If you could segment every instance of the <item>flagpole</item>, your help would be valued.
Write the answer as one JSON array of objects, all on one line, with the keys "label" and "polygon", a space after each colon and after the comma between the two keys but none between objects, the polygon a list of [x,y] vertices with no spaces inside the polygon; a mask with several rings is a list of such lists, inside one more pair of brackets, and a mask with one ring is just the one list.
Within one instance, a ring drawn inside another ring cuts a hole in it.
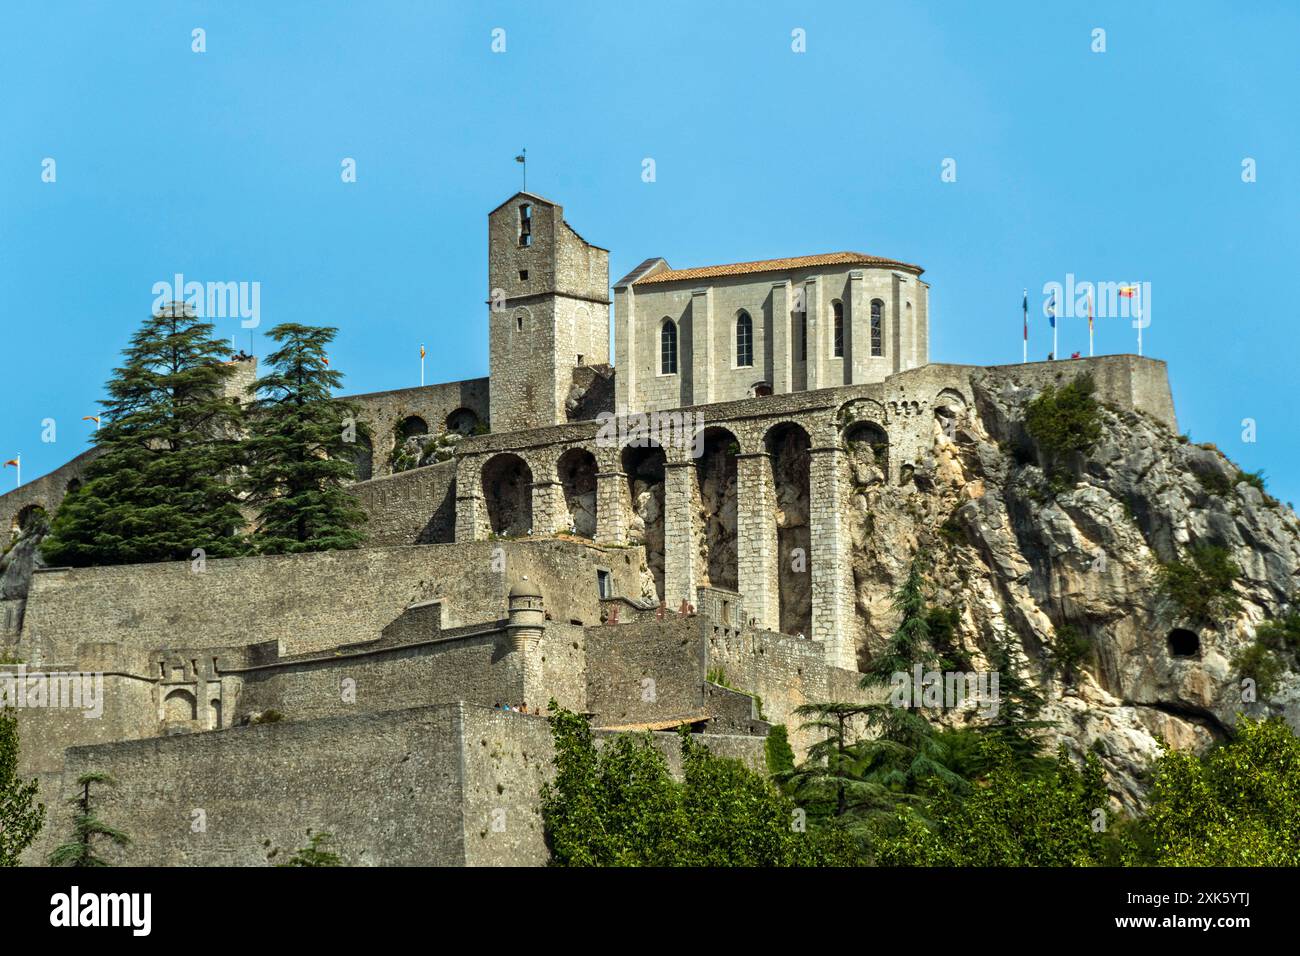
[{"label": "flagpole", "polygon": [[422,343],[420,350],[420,382],[422,388],[425,383],[425,348]]},{"label": "flagpole", "polygon": [[1089,291],[1088,302],[1089,351],[1089,358],[1093,357],[1094,353],[1094,332],[1093,309],[1093,300],[1091,291]]},{"label": "flagpole", "polygon": [[1027,363],[1028,320],[1027,317],[1027,287],[1023,293],[1022,306],[1024,327],[1023,325],[1022,348],[1022,364]]},{"label": "flagpole", "polygon": [[1143,324],[1141,312],[1140,297],[1140,286],[1134,291],[1134,299],[1138,304],[1138,355],[1142,356],[1143,352],[1142,345],[1142,330]]}]

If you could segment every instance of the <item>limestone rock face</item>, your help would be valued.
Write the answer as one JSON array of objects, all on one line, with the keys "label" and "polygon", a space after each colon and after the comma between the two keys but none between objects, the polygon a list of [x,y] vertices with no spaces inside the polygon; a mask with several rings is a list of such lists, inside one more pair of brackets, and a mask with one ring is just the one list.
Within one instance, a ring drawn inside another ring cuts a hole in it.
[{"label": "limestone rock face", "polygon": [[[867,663],[898,624],[889,598],[919,546],[932,555],[933,602],[960,611],[957,642],[978,670],[986,668],[990,649],[1006,640],[1048,702],[1042,718],[1056,722],[1052,734],[1077,754],[1094,748],[1111,774],[1116,802],[1131,808],[1142,800],[1144,771],[1163,740],[1173,747],[1198,748],[1225,737],[1242,715],[1281,714],[1300,732],[1300,679],[1294,658],[1278,655],[1286,670],[1267,699],[1252,700],[1233,661],[1251,643],[1258,623],[1280,614],[1300,588],[1300,522],[1292,510],[1239,479],[1238,469],[1213,447],[1191,445],[1148,416],[1102,407],[1103,438],[1074,465],[1075,487],[1054,491],[1022,426],[1025,406],[1035,396],[988,372],[974,379],[974,408],[947,409],[953,420],[936,424],[933,445],[906,486],[887,487],[867,459],[845,455],[845,508],[851,535],[860,663]],[[1158,591],[1159,564],[1187,556],[1189,547],[1206,543],[1226,548],[1242,572],[1234,590],[1240,609],[1218,621],[1193,620]],[[1067,676],[1051,663],[1053,639],[1067,625],[1088,638],[1093,650],[1077,673]],[[1178,646],[1170,637],[1175,628],[1190,632],[1190,646]]]}]

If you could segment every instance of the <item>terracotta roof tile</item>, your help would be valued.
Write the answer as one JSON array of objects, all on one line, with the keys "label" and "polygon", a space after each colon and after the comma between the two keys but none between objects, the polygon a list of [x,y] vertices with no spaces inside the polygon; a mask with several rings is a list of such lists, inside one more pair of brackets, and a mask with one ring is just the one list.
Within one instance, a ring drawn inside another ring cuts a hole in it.
[{"label": "terracotta roof tile", "polygon": [[910,270],[920,275],[923,271],[919,266],[895,260],[853,252],[837,252],[825,254],[804,256],[683,269],[669,269],[635,280],[633,284],[644,285],[666,282],[698,280],[758,273],[784,271],[812,267],[838,265],[862,265]]}]

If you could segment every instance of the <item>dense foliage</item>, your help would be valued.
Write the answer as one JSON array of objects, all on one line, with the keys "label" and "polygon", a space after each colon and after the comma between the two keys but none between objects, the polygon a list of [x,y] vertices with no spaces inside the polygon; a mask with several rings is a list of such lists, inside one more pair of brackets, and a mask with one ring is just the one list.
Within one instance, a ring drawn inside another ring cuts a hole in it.
[{"label": "dense foliage", "polygon": [[1219,746],[1200,757],[1182,752],[1167,752],[1156,762],[1148,811],[1143,821],[1159,864],[1177,866],[1300,866],[1300,740],[1280,718],[1259,722],[1243,719],[1233,742]]},{"label": "dense foliage", "polygon": [[19,753],[18,721],[11,708],[0,709],[0,866],[17,866],[20,855],[35,839],[44,824],[46,806],[35,801],[38,785],[36,778],[25,782],[19,778],[17,771]]},{"label": "dense foliage", "polygon": [[542,800],[543,817],[554,864],[565,866],[764,866],[825,865],[851,861],[846,844],[835,836],[806,832],[795,806],[770,781],[738,760],[715,756],[685,733],[680,734],[681,780],[673,779],[666,759],[647,733],[610,736],[598,749],[588,720],[553,705],[549,719],[555,744],[555,781],[544,786]]}]

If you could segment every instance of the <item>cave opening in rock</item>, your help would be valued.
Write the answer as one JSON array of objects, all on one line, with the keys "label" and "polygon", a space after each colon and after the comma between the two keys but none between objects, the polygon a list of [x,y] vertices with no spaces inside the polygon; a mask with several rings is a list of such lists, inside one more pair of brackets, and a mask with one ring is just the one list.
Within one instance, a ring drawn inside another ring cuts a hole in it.
[{"label": "cave opening in rock", "polygon": [[766,433],[765,446],[769,455],[776,506],[778,584],[779,627],[783,633],[810,635],[812,610],[810,508],[810,439],[807,432],[796,423],[785,422],[774,426]]},{"label": "cave opening in rock", "polygon": [[581,448],[571,448],[561,455],[557,463],[557,472],[563,491],[565,505],[568,513],[567,521],[561,521],[561,526],[582,537],[594,539],[597,525],[597,461],[591,453]]},{"label": "cave opening in rock", "polygon": [[515,537],[527,534],[532,529],[532,472],[526,462],[516,454],[504,453],[493,457],[483,467],[481,474],[483,492],[491,531],[502,536]]},{"label": "cave opening in rock", "polygon": [[737,459],[739,444],[734,434],[725,428],[713,427],[706,429],[703,436],[702,453],[696,464],[696,489],[701,520],[697,529],[700,539],[703,568],[702,581],[710,586],[734,590],[738,588],[737,557]]},{"label": "cave opening in rock", "polygon": [[888,466],[889,442],[887,432],[880,426],[872,422],[857,422],[845,432],[844,441],[854,489],[858,491],[873,484],[885,484],[888,480]]},{"label": "cave opening in rock", "polygon": [[1182,628],[1175,628],[1168,633],[1167,643],[1171,656],[1178,658],[1187,658],[1200,656],[1200,640],[1197,634],[1190,630]]}]

